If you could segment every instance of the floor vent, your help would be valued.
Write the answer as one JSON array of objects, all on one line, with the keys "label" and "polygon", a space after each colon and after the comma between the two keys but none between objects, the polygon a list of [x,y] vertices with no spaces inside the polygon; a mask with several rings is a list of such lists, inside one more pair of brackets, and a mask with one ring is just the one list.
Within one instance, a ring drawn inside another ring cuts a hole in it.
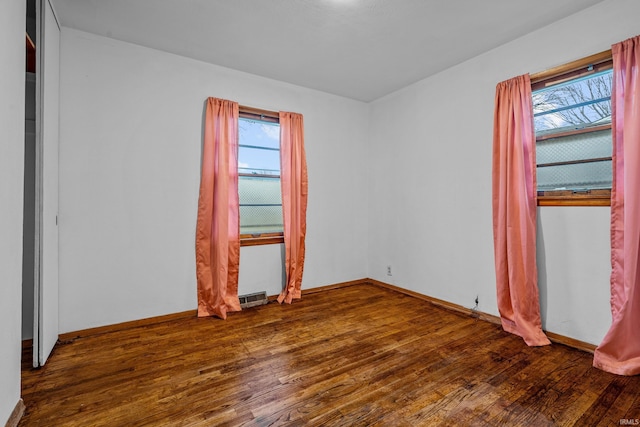
[{"label": "floor vent", "polygon": [[268,300],[266,292],[260,292],[244,295],[239,296],[240,304],[242,308],[247,308],[267,304]]}]

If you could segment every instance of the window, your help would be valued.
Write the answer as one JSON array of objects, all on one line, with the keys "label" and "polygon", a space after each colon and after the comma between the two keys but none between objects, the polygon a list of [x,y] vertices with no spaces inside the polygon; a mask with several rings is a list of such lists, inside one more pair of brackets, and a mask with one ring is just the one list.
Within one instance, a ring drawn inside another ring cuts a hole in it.
[{"label": "window", "polygon": [[277,113],[252,109],[245,107],[240,107],[240,116],[238,126],[239,131],[238,168],[238,180],[240,223],[240,237],[242,246],[264,244],[283,243],[283,220],[280,178],[280,127]]},{"label": "window", "polygon": [[543,79],[532,75],[532,92],[536,145],[538,205],[610,205],[610,195],[612,179],[612,156],[611,110],[612,66],[610,50],[547,72]]}]

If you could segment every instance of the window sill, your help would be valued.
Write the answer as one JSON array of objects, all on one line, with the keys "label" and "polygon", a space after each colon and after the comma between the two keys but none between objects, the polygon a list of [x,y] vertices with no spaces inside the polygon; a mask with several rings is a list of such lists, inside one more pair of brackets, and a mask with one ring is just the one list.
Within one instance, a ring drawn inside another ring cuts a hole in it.
[{"label": "window sill", "polygon": [[611,206],[611,190],[607,189],[600,189],[598,190],[590,190],[586,192],[574,192],[570,190],[556,191],[542,191],[538,192],[537,203],[538,206]]},{"label": "window sill", "polygon": [[255,246],[273,244],[280,244],[284,243],[283,233],[264,233],[266,234],[253,235],[249,234],[245,235],[240,235],[240,246]]}]

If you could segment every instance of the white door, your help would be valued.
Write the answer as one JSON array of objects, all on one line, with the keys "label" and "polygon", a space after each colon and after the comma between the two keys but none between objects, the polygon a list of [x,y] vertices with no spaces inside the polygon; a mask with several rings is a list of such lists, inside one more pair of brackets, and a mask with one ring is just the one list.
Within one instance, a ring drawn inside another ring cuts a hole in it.
[{"label": "white door", "polygon": [[58,158],[59,136],[59,74],[60,28],[49,0],[39,0],[37,13],[38,29],[36,48],[39,52],[36,67],[36,133],[36,223],[34,313],[33,364],[35,368],[44,365],[58,339]]}]

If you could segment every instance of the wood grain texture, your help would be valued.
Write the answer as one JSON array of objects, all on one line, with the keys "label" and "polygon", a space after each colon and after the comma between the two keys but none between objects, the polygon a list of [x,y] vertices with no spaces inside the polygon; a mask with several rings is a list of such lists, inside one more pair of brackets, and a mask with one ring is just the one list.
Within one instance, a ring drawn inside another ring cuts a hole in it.
[{"label": "wood grain texture", "polygon": [[530,79],[532,86],[534,86],[543,81],[578,70],[585,68],[591,65],[596,65],[611,61],[612,55],[611,49],[604,51],[564,64],[542,71],[536,73],[530,74]]},{"label": "wood grain texture", "polygon": [[[462,306],[412,291],[383,282],[372,279],[363,279],[365,283],[370,283],[384,288],[389,289],[426,301],[443,308],[454,311],[498,325],[501,325],[500,317]],[[564,345],[588,352],[594,353],[596,346],[589,343],[548,331],[544,331],[551,342]]]},{"label": "wood grain texture", "polygon": [[395,291],[368,284],[357,285],[307,294],[290,305],[269,304],[231,314],[226,321],[213,318],[183,318],[75,339],[56,347],[46,366],[38,370],[31,369],[27,350],[23,367],[23,398],[28,408],[19,426],[347,426],[414,426],[418,425],[537,426],[549,425],[570,426],[620,425],[620,420],[640,420],[640,377],[619,377],[592,368],[592,355],[563,345],[529,348],[517,337],[502,331],[500,327]]},{"label": "wood grain texture", "polygon": [[[67,333],[59,334],[59,341],[64,342],[84,337],[109,333],[140,327],[147,325],[153,325],[164,322],[187,318],[191,318],[197,315],[197,310],[191,310],[187,311],[149,318],[147,318],[115,324],[92,328]],[[24,340],[28,343],[23,342],[23,348],[32,340]]]},{"label": "wood grain texture", "polygon": [[25,406],[23,400],[20,398],[5,424],[5,427],[14,427],[18,426],[21,419],[23,415],[25,410]]}]

